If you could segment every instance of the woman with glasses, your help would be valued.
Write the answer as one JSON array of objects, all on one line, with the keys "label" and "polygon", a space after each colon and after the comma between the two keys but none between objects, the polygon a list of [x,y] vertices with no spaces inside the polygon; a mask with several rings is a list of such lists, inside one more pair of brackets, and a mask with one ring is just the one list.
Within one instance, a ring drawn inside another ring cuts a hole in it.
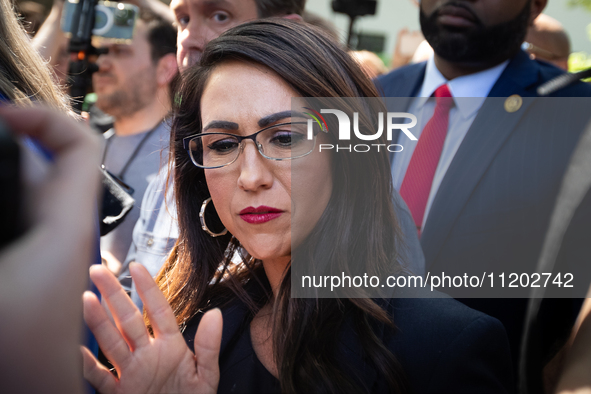
[{"label": "woman with glasses", "polygon": [[[395,290],[392,298],[368,296],[370,288],[338,292],[341,298],[324,298],[318,287],[301,292],[291,279],[303,273],[343,272],[352,275],[363,272],[406,275],[396,261],[396,239],[400,236],[391,201],[392,189],[387,151],[337,152],[326,148],[341,143],[335,117],[321,116],[311,105],[329,98],[351,97],[364,98],[378,97],[374,86],[350,57],[319,31],[300,23],[281,20],[267,20],[240,25],[207,44],[199,66],[185,74],[180,92],[181,102],[175,112],[171,145],[174,162],[174,180],[180,235],[156,285],[144,268],[136,264],[129,267],[146,310],[147,331],[141,315],[113,277],[102,266],[91,269],[91,277],[108,303],[116,324],[111,323],[94,295],[85,294],[85,318],[117,374],[100,365],[87,349],[83,351],[85,376],[101,393],[154,392],[180,393],[227,392],[374,392],[511,393],[511,364],[506,336],[500,323],[455,301],[417,289]],[[359,128],[376,131],[378,123],[371,103],[342,100],[344,107],[356,110]],[[350,144],[363,142],[356,134],[351,136]]]}]

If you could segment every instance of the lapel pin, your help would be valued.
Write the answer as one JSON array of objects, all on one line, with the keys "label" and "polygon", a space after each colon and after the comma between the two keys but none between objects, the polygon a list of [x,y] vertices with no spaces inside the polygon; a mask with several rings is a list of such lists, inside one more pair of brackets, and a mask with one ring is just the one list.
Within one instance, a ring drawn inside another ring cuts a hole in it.
[{"label": "lapel pin", "polygon": [[504,106],[505,110],[509,113],[513,113],[517,111],[522,107],[523,101],[522,97],[516,94],[508,97],[505,101]]}]

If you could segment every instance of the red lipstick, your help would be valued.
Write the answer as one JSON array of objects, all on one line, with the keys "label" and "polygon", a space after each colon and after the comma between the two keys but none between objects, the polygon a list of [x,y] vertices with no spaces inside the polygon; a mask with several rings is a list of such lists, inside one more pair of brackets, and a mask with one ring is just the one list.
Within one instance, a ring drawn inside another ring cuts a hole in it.
[{"label": "red lipstick", "polygon": [[267,222],[276,218],[280,216],[284,211],[275,208],[264,206],[255,207],[248,207],[239,212],[241,218],[248,223],[255,224],[259,224]]}]

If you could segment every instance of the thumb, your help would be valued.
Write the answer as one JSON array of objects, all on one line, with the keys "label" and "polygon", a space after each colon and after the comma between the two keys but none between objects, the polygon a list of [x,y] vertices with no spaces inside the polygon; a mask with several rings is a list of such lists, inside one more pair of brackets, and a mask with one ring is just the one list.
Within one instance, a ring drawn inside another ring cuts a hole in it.
[{"label": "thumb", "polygon": [[202,318],[195,336],[194,345],[198,381],[211,387],[213,392],[217,392],[219,377],[219,357],[222,335],[223,322],[221,310],[216,308],[207,312]]}]

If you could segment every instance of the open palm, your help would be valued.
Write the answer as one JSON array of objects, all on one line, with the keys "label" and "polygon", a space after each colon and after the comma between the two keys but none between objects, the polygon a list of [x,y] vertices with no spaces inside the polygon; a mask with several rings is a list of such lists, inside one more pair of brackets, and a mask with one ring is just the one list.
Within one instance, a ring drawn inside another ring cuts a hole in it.
[{"label": "open palm", "polygon": [[195,337],[195,354],[188,348],[178,327],[172,311],[164,296],[145,268],[138,264],[131,263],[130,270],[140,297],[143,301],[154,332],[153,338],[149,335],[140,312],[108,269],[101,266],[93,266],[90,271],[91,278],[103,296],[113,316],[115,324],[111,321],[95,295],[89,292],[84,293],[84,317],[105,355],[115,367],[118,377],[114,376],[109,370],[99,363],[88,349],[83,348],[84,366],[84,377],[102,394],[119,393],[216,393],[219,380],[219,369],[218,360],[222,329],[222,313],[217,309],[207,312],[203,317]]}]

